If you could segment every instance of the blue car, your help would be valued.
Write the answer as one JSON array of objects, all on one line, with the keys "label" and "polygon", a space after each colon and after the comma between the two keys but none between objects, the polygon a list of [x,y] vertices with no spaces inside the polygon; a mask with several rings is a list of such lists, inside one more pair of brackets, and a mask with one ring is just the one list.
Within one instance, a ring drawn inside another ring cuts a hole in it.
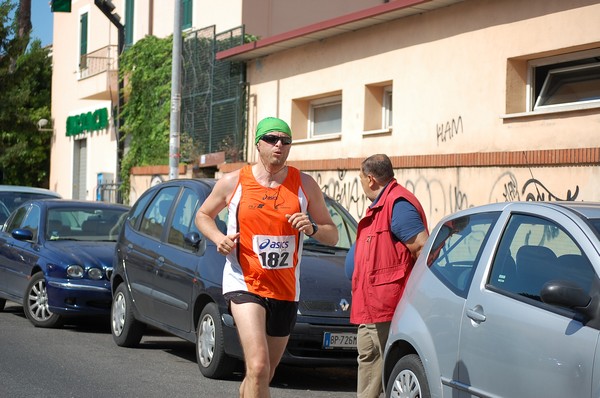
[{"label": "blue car", "polygon": [[110,275],[116,240],[125,214],[129,211],[129,206],[100,202],[64,200],[60,199],[32,200],[18,207],[10,216],[0,232],[0,310],[4,309],[7,300],[22,304],[27,318],[37,327],[58,327],[62,325],[66,317],[76,315],[109,315],[111,303]]}]

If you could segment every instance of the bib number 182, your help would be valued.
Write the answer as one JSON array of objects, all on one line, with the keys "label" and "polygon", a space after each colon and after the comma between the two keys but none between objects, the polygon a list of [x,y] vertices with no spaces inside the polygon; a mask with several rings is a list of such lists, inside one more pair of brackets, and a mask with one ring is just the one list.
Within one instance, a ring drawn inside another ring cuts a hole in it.
[{"label": "bib number 182", "polygon": [[286,268],[290,266],[288,262],[289,252],[282,252],[270,251],[268,252],[262,252],[259,254],[263,268]]}]

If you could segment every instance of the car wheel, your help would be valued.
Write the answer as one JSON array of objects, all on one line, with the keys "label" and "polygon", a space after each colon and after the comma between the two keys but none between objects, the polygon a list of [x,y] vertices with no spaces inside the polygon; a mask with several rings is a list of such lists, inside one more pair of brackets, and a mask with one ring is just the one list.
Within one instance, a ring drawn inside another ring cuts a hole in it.
[{"label": "car wheel", "polygon": [[0,299],[0,311],[4,310],[6,302],[6,300],[4,299]]},{"label": "car wheel", "polygon": [[23,301],[23,306],[25,314],[32,324],[37,327],[52,328],[61,326],[63,321],[63,317],[57,314],[52,313],[49,309],[48,302],[48,297],[45,278],[43,272],[39,272],[34,274],[27,286]]},{"label": "car wheel", "polygon": [[417,354],[411,354],[401,358],[393,369],[387,384],[386,398],[392,398],[415,397],[424,398],[430,398],[430,392],[426,377],[424,368],[420,359]]},{"label": "car wheel", "polygon": [[223,326],[221,322],[221,316],[216,303],[209,303],[203,310],[197,328],[197,340],[196,344],[197,362],[201,372],[205,377],[216,379],[221,378],[232,373],[235,367],[237,361],[233,358],[229,357],[224,351],[224,343]]},{"label": "car wheel", "polygon": [[134,318],[132,306],[132,301],[125,283],[121,283],[117,288],[114,295],[111,308],[111,330],[113,339],[118,346],[125,347],[133,347],[138,344],[143,336],[145,329],[145,325]]}]

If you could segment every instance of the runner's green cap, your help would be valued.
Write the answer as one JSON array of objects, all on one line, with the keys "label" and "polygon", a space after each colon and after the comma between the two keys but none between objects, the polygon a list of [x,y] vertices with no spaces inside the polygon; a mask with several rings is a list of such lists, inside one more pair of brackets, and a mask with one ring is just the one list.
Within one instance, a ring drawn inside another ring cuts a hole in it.
[{"label": "runner's green cap", "polygon": [[288,124],[284,121],[278,118],[272,117],[266,117],[259,122],[256,129],[255,144],[257,144],[261,137],[270,132],[281,132],[287,134],[292,139],[292,133],[290,128]]}]

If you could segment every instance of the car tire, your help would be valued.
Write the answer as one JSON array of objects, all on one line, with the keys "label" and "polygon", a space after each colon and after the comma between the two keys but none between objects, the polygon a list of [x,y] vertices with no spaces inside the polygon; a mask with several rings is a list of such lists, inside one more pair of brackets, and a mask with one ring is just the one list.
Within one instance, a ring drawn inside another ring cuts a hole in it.
[{"label": "car tire", "polygon": [[60,327],[63,322],[63,317],[50,311],[48,304],[48,297],[45,277],[43,272],[38,272],[32,276],[26,288],[23,300],[23,308],[26,316],[35,327],[50,328]]},{"label": "car tire", "polygon": [[430,393],[424,368],[421,359],[415,354],[411,354],[405,356],[400,359],[393,369],[387,384],[386,395],[387,398],[396,398],[410,396],[417,396],[421,398],[430,398]]},{"label": "car tire", "polygon": [[133,305],[129,292],[125,283],[121,283],[115,291],[111,307],[111,331],[113,339],[118,346],[125,347],[134,347],[138,345],[142,338],[145,330],[145,325],[134,318],[132,305]]},{"label": "car tire", "polygon": [[231,374],[235,368],[237,360],[227,355],[224,350],[224,339],[223,326],[221,322],[221,315],[217,306],[215,303],[210,303],[205,306],[202,312],[198,323],[196,332],[197,338],[196,344],[197,362],[201,372],[206,378],[218,379]]},{"label": "car tire", "polygon": [[0,299],[0,311],[4,310],[6,303],[6,299]]}]

